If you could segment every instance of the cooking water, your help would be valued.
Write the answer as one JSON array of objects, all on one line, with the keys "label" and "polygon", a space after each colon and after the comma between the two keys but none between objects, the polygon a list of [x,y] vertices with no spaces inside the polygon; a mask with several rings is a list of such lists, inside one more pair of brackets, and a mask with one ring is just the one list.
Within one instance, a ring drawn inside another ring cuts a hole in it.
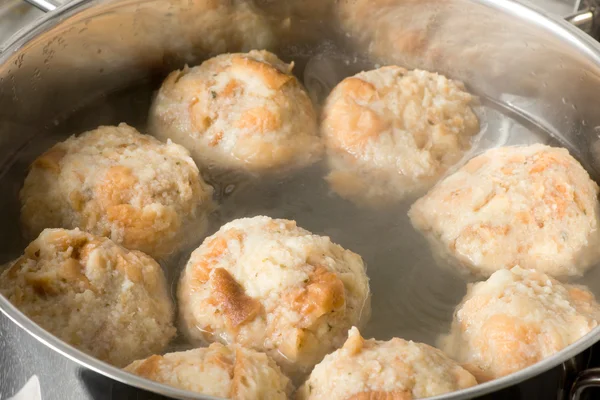
[{"label": "cooking water", "polygon": [[[223,182],[214,188],[221,207],[211,216],[210,235],[223,224],[236,218],[259,215],[296,220],[298,225],[317,234],[330,236],[333,241],[361,255],[366,263],[372,294],[372,317],[362,332],[364,336],[386,340],[394,336],[435,345],[438,335],[447,332],[456,306],[465,294],[467,282],[434,259],[424,238],[411,226],[407,212],[415,198],[385,209],[361,208],[331,193],[324,179],[326,164],[322,162],[284,178],[246,177],[234,174],[222,177]],[[10,196],[5,199],[11,212],[7,213],[0,241],[5,262],[18,256],[28,243],[13,233],[18,230],[18,192],[32,160],[55,143],[71,135],[103,125],[125,122],[144,132],[147,114],[154,92],[159,88],[162,76],[155,80],[142,82],[133,87],[101,96],[49,124],[51,133],[34,138],[3,168],[0,189]],[[486,149],[499,146],[538,143],[560,145],[550,134],[506,106],[480,97],[475,110],[480,119],[481,132],[474,140],[472,148],[465,160]],[[295,60],[295,73],[304,83],[316,104],[320,105],[332,87],[344,78],[360,71],[377,67],[355,57],[349,57],[329,52],[320,55],[285,57]],[[201,243],[204,237],[197,237],[193,246],[162,262],[175,298],[178,277],[192,250]],[[191,346],[179,336],[168,350],[179,350]]]}]

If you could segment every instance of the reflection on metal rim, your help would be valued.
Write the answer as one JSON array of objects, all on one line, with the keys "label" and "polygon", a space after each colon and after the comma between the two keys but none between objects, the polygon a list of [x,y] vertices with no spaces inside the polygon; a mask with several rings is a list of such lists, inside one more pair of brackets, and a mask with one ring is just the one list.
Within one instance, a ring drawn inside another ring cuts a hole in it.
[{"label": "reflection on metal rim", "polygon": [[26,0],[28,3],[37,8],[45,12],[49,12],[54,10],[60,6],[60,4],[55,2],[51,0]]},{"label": "reflection on metal rim", "polygon": [[57,338],[34,323],[2,296],[0,296],[0,311],[16,324],[44,344],[64,356],[77,363],[98,373],[124,383],[146,390],[160,394],[173,397],[180,399],[217,399],[209,396],[201,396],[190,392],[154,382],[129,373],[103,362],[76,349]]},{"label": "reflection on metal rim", "polygon": [[[121,382],[146,390],[172,397],[183,399],[214,399],[214,397],[204,396],[161,384],[130,374],[87,355],[58,339],[35,324],[4,298],[0,295],[0,309],[7,317],[42,343],[75,362],[98,373]],[[600,44],[565,21],[553,19],[546,16],[540,11],[509,0],[473,0],[502,13],[518,18],[551,32],[553,36],[577,49],[595,64],[600,65]],[[476,397],[514,385],[549,370],[593,345],[600,339],[600,326],[586,336],[557,354],[517,373],[468,389],[432,398],[436,399],[455,400]],[[38,35],[53,28],[66,18],[101,2],[98,0],[76,0],[37,20],[33,24],[18,32],[9,40],[0,57],[0,65],[6,61],[11,54],[15,53]]]}]

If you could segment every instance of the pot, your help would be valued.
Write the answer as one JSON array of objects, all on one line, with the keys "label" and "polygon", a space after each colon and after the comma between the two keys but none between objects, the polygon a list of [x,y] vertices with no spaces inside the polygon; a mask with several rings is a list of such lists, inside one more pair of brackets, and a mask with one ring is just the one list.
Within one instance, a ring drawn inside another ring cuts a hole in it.
[{"label": "pot", "polygon": [[[296,63],[296,68],[317,104],[340,79],[374,63],[389,63],[437,71],[466,83],[470,91],[478,95],[484,105],[488,135],[479,148],[538,140],[567,146],[596,179],[600,174],[600,113],[600,44],[570,23],[553,19],[534,9],[509,0],[379,0],[375,1],[345,0],[257,0],[249,4],[241,0],[195,0],[184,2],[173,0],[77,0],[42,17],[12,38],[0,54],[0,181],[3,226],[0,230],[0,261],[6,262],[18,256],[26,244],[18,233],[18,193],[29,163],[42,151],[69,134],[123,121],[142,126],[151,94],[166,73],[185,64],[197,64],[213,54],[265,47]],[[598,362],[600,326],[568,348],[518,373],[435,399],[502,398],[580,399],[592,395],[591,387],[600,385],[600,371]],[[16,326],[5,327],[5,335],[17,337],[24,348],[43,345],[39,352],[47,366],[65,362],[69,371],[82,381],[92,398],[102,398],[107,393],[128,395],[133,387],[144,390],[143,398],[206,399],[210,398],[170,387],[125,372],[80,352],[41,329],[0,295],[0,309]],[[219,5],[247,7],[263,17],[269,33],[262,36],[231,32],[232,27],[242,27],[248,21],[243,17],[209,23],[201,17]],[[455,300],[464,294],[464,284],[441,274],[433,283]],[[571,22],[593,33],[597,26],[593,7],[569,18]],[[598,296],[600,292],[600,271],[596,268],[582,279]],[[383,322],[393,328],[393,315],[374,304]],[[405,294],[388,288],[381,297],[398,301]],[[30,0],[48,11],[55,6],[51,1]],[[121,96],[124,90],[136,87],[136,96]],[[422,342],[433,339],[414,327]],[[421,278],[440,273],[425,269]],[[416,260],[420,257],[416,250],[405,257]],[[67,393],[58,391],[55,398],[66,399]],[[349,28],[339,21],[353,21]],[[499,112],[510,119],[493,117]],[[426,326],[440,325],[434,319]],[[36,339],[21,335],[23,330]]]}]

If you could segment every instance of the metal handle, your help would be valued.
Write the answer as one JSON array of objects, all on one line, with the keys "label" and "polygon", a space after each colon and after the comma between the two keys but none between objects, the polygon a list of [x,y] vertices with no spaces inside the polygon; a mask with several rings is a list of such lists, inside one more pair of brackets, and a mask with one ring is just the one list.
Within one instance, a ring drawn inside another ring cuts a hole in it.
[{"label": "metal handle", "polygon": [[28,3],[44,12],[49,12],[54,10],[62,4],[59,3],[55,0],[24,0]]},{"label": "metal handle", "polygon": [[571,23],[577,27],[588,33],[592,32],[594,29],[595,15],[596,9],[588,8],[566,17],[566,21]]},{"label": "metal handle", "polygon": [[597,0],[577,0],[575,7],[575,13],[566,17],[565,20],[571,23],[585,32],[597,39],[599,38],[597,34],[599,33],[600,21],[599,19],[600,15],[600,2]]},{"label": "metal handle", "polygon": [[580,373],[573,384],[570,391],[569,400],[580,400],[584,391],[590,388],[596,387],[600,388],[600,368],[590,368]]}]

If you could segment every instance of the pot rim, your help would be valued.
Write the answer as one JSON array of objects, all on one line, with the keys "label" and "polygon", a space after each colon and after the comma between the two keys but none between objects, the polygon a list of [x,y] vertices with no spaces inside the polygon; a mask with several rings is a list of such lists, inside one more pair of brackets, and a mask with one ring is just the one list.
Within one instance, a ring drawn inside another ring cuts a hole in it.
[{"label": "pot rim", "polygon": [[[167,396],[182,399],[218,400],[218,398],[180,389],[137,376],[95,358],[62,341],[36,324],[7,300],[4,296],[0,295],[0,311],[13,322],[43,344],[81,366],[94,371],[104,376],[141,389]],[[574,47],[600,68],[600,43],[564,20],[550,15],[535,5],[518,3],[514,0],[470,0],[510,16],[523,20],[551,32],[553,36]],[[514,385],[543,373],[557,366],[587,349],[600,340],[600,326],[596,326],[592,331],[561,351],[531,366],[510,375],[466,389],[432,397],[431,400],[457,400],[473,398],[491,393]],[[18,31],[6,41],[4,46],[0,47],[0,67],[6,64],[13,54],[20,50],[40,34],[50,30],[69,17],[103,2],[114,2],[115,0],[74,0],[47,14]]]}]

